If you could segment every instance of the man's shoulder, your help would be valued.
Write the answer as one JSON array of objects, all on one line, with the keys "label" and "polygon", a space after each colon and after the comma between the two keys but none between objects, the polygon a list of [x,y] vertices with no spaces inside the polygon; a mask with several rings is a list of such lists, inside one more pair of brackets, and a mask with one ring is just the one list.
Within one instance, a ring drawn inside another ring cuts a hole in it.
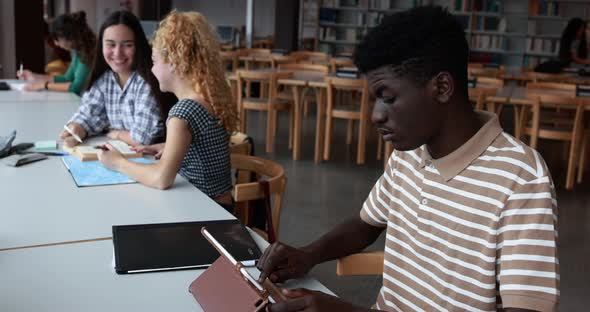
[{"label": "man's shoulder", "polygon": [[518,139],[503,131],[488,147],[473,165],[486,167],[492,170],[498,170],[507,175],[513,175],[527,182],[549,176],[549,172],[544,160],[539,152],[524,143]]}]

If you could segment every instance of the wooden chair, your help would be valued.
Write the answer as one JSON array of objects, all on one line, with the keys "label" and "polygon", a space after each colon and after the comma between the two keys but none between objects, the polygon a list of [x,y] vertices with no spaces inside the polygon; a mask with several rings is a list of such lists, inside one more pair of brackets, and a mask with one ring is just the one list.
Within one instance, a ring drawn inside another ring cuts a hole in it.
[{"label": "wooden chair", "polygon": [[352,59],[348,58],[344,58],[340,57],[341,58],[331,58],[329,62],[330,70],[331,73],[335,73],[338,67],[355,67],[355,64],[354,64]]},{"label": "wooden chair", "polygon": [[[364,164],[365,160],[365,154],[366,134],[369,115],[369,99],[368,88],[366,79],[352,79],[332,77],[326,77],[325,80],[327,84],[327,98],[326,121],[324,152],[324,160],[329,160],[330,154],[331,135],[334,118],[345,119],[352,123],[357,119],[359,122],[358,140],[357,153],[357,164]],[[360,103],[337,103],[335,95],[338,90],[347,91],[355,91],[361,93]],[[352,131],[348,131],[347,137],[352,137]]]},{"label": "wooden chair", "polygon": [[[245,203],[249,201],[266,198],[263,185],[257,181],[249,181],[250,173],[255,173],[259,180],[262,179],[267,181],[269,185],[269,193],[271,197],[271,215],[274,232],[274,238],[278,239],[282,203],[285,192],[287,180],[284,173],[284,168],[280,165],[272,161],[258,157],[235,154],[231,154],[231,163],[232,169],[238,171],[238,179],[233,189],[233,196],[236,203]],[[250,225],[249,215],[249,211],[245,211],[239,219],[243,224]],[[268,241],[269,233],[262,229],[252,228]]]},{"label": "wooden chair", "polygon": [[[271,60],[271,49],[253,48],[250,49],[241,49],[236,51],[238,55],[239,60],[244,61],[244,68],[250,70],[265,66],[270,67],[272,63]],[[248,60],[244,60],[245,57]]]},{"label": "wooden chair", "polygon": [[479,68],[468,68],[468,76],[479,77],[499,78],[505,73],[505,69],[501,68],[486,68],[483,67]]},{"label": "wooden chair", "polygon": [[297,62],[300,63],[314,63],[327,64],[329,60],[329,56],[325,53],[321,52],[307,51],[296,51],[290,54],[290,55],[297,58]]},{"label": "wooden chair", "polygon": [[252,146],[251,141],[245,133],[240,132],[236,132],[231,135],[230,140],[230,154],[252,155]]},{"label": "wooden chair", "polygon": [[365,252],[353,254],[339,259],[337,261],[337,266],[336,271],[338,276],[359,275],[382,275],[384,266],[384,251],[373,251],[371,252]]},{"label": "wooden chair", "polygon": [[[584,104],[580,99],[573,96],[570,97],[537,93],[532,89],[527,95],[532,102],[531,104],[518,103],[514,103],[515,116],[518,120],[518,128],[515,135],[518,139],[525,135],[530,136],[530,145],[533,149],[537,149],[539,139],[544,139],[568,142],[569,146],[566,182],[565,186],[567,190],[571,190],[574,184],[577,161],[579,160],[580,145],[580,141],[583,135],[583,126]],[[566,112],[570,119],[568,123],[558,123],[557,125],[551,115],[558,112],[561,119]],[[548,114],[550,118],[545,118]]]},{"label": "wooden chair", "polygon": [[[319,64],[299,63],[288,63],[286,64],[279,64],[279,70],[290,71],[295,71],[301,73],[306,73],[321,74],[326,75],[330,72],[328,66]],[[301,96],[303,100],[303,112],[305,117],[309,116],[308,115],[309,107],[309,102],[316,102],[316,95],[309,93],[310,89],[306,88]],[[288,90],[279,93],[278,97],[282,99],[293,100],[293,94]]]},{"label": "wooden chair", "polygon": [[[237,87],[238,85],[237,99],[240,123],[240,132],[246,132],[246,110],[267,111],[266,152],[271,154],[273,151],[274,136],[277,126],[277,111],[290,111],[289,140],[289,146],[292,146],[294,117],[292,112],[293,107],[292,102],[287,100],[277,98],[277,79],[290,77],[291,73],[278,73],[258,71],[237,70]],[[264,87],[268,88],[268,93],[261,92],[262,97],[258,98],[250,97],[249,89],[253,83],[260,83],[261,89]],[[245,86],[247,89],[244,96],[240,89]]]},{"label": "wooden chair", "polygon": [[235,72],[237,70],[239,63],[238,53],[234,51],[221,51],[220,55],[221,55],[222,64],[226,70],[226,72],[229,68],[231,72]]},{"label": "wooden chair", "polygon": [[476,77],[476,82],[475,87],[469,89],[469,98],[471,102],[475,103],[475,109],[480,110],[486,110],[495,113],[499,115],[502,109],[503,103],[488,103],[487,97],[497,94],[498,90],[503,87],[504,81],[501,79],[485,77]]}]

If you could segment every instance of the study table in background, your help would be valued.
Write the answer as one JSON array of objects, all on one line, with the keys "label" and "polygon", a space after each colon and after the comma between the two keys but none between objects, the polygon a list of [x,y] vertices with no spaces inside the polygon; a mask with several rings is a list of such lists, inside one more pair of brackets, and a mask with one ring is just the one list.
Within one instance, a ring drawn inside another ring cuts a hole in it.
[{"label": "study table in background", "polygon": [[[0,199],[0,274],[4,283],[0,287],[0,311],[68,311],[72,310],[95,311],[135,310],[150,311],[195,311],[200,309],[188,291],[188,286],[203,270],[194,270],[126,275],[117,275],[112,268],[112,225],[176,222],[231,219],[235,218],[179,175],[170,190],[161,191],[138,184],[78,188],[58,155],[48,159],[14,168],[0,164]],[[32,92],[0,91],[0,135],[6,135],[12,129],[17,129],[17,137],[14,143],[56,139],[64,124],[78,108],[81,99],[73,94],[50,92]],[[301,285],[329,292],[325,287],[311,279],[304,279]]]}]

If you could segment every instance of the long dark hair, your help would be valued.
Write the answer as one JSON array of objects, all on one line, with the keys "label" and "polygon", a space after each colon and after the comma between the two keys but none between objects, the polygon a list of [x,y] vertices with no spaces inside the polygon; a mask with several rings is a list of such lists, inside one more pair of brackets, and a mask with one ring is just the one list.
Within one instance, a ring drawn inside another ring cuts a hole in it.
[{"label": "long dark hair", "polygon": [[[586,28],[585,22],[579,18],[572,18],[568,23],[561,36],[559,54],[559,58],[564,61],[571,61],[571,48],[572,42],[576,39],[577,34],[580,28]],[[577,56],[581,58],[586,58],[587,54],[587,49],[585,35],[581,35],[583,36],[579,38],[580,42],[577,53]]]},{"label": "long dark hair", "polygon": [[72,42],[73,48],[78,54],[81,62],[88,66],[89,66],[93,63],[96,41],[96,37],[88,25],[86,19],[86,13],[83,11],[72,13],[59,15],[52,23],[50,29],[50,36],[55,40],[59,38],[63,38]]},{"label": "long dark hair", "polygon": [[158,81],[151,71],[152,63],[151,55],[152,51],[148,41],[138,19],[133,14],[128,11],[118,11],[111,14],[104,22],[101,26],[96,47],[97,53],[87,85],[86,89],[89,90],[92,86],[106,71],[110,70],[109,66],[106,62],[103,53],[103,38],[104,32],[108,27],[116,25],[123,25],[127,27],[134,33],[135,39],[135,52],[132,69],[138,73],[150,86],[152,94],[155,98],[159,109],[163,119],[166,120],[169,111],[172,106],[177,100],[173,94],[161,92]]}]

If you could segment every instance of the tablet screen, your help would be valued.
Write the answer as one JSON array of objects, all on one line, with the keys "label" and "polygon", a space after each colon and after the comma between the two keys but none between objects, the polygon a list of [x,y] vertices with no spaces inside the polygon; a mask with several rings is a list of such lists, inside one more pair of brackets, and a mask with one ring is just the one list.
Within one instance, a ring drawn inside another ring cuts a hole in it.
[{"label": "tablet screen", "polygon": [[201,234],[201,227],[206,226],[209,231],[215,234],[219,241],[237,260],[251,264],[260,257],[261,252],[245,228],[236,220],[222,220],[216,221],[189,222],[156,224],[136,225],[113,226],[113,241],[115,253],[115,268],[118,273],[135,273],[151,271],[196,268],[204,268],[210,265],[219,257],[219,253]]}]

